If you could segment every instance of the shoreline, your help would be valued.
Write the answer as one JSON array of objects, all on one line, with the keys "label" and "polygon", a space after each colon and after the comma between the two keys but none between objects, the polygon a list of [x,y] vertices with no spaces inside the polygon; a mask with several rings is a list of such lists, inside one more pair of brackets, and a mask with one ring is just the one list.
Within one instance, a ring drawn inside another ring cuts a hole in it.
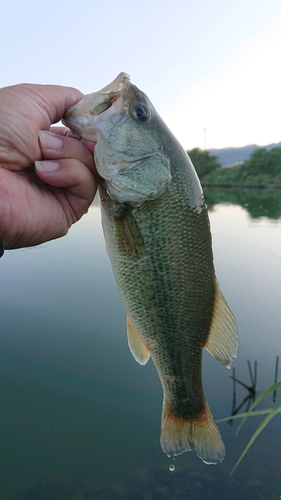
[{"label": "shoreline", "polygon": [[200,181],[202,187],[226,188],[230,189],[231,188],[238,188],[265,189],[274,189],[278,190],[281,189],[281,185],[275,185],[269,184],[271,185],[257,184],[255,185],[251,184],[221,183],[204,183],[204,181]]}]

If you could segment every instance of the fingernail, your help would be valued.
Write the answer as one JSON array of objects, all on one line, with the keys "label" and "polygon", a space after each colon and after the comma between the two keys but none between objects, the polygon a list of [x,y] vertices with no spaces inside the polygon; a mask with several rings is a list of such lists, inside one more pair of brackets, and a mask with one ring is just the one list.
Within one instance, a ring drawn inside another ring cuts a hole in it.
[{"label": "fingernail", "polygon": [[35,166],[37,170],[43,173],[50,173],[55,171],[58,170],[59,166],[59,163],[57,162],[46,160],[42,161],[35,161]]},{"label": "fingernail", "polygon": [[63,144],[63,140],[59,137],[49,132],[45,131],[39,131],[39,138],[41,145],[44,149],[53,149],[57,150],[62,148]]}]

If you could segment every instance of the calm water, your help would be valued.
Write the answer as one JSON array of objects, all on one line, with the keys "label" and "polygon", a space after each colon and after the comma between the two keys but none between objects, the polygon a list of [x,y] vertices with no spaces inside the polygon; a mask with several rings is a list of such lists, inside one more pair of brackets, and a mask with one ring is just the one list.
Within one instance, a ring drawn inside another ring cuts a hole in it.
[{"label": "calm water", "polygon": [[[219,423],[227,450],[226,460],[219,466],[206,466],[192,453],[186,453],[172,461],[163,454],[159,444],[162,392],[159,380],[151,361],[144,368],[137,364],[131,355],[126,342],[125,316],[105,251],[98,206],[94,205],[83,219],[71,229],[67,237],[36,248],[6,252],[0,263],[1,282],[0,411],[0,500],[93,500],[216,499],[279,499],[281,492],[281,418],[279,414],[260,436],[233,476],[228,475],[260,420],[258,416],[247,423],[239,435],[235,435],[237,424]],[[216,268],[222,290],[238,321],[240,340],[239,358],[234,363],[237,378],[250,385],[247,360],[258,362],[258,393],[274,382],[275,358],[281,354],[281,193],[206,191],[206,198],[209,206]],[[230,415],[232,410],[233,386],[229,371],[205,352],[203,369],[205,393],[216,419]],[[237,407],[249,393],[241,385],[235,394]],[[174,473],[169,470],[170,464],[175,466]]]}]

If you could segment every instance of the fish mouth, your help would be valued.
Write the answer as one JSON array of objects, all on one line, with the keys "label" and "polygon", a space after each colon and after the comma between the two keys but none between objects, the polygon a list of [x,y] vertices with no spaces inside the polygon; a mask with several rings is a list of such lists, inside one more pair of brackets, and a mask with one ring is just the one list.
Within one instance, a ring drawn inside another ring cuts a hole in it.
[{"label": "fish mouth", "polygon": [[105,87],[96,93],[101,94],[106,94],[110,93],[115,92],[118,94],[127,87],[130,82],[130,77],[127,73],[123,72],[121,72],[110,84]]},{"label": "fish mouth", "polygon": [[84,98],[75,105],[68,108],[63,116],[62,123],[81,136],[84,140],[94,140],[86,135],[89,128],[89,121],[94,119],[109,109],[126,90],[130,84],[130,78],[127,73],[121,72],[111,83],[100,90],[100,91],[84,96]]}]

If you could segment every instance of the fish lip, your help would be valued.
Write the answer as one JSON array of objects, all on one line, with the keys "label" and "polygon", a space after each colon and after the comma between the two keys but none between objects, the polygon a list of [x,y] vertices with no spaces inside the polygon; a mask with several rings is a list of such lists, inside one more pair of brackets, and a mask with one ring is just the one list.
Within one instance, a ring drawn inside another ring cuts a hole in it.
[{"label": "fish lip", "polygon": [[104,94],[115,93],[115,91],[117,95],[125,89],[130,83],[130,77],[127,73],[123,72],[121,72],[112,82],[96,93],[99,94]]},{"label": "fish lip", "polygon": [[[66,136],[80,141],[82,140],[82,137],[80,133],[76,132],[68,127],[68,131],[66,132]],[[64,125],[66,124],[62,121]]]},{"label": "fish lip", "polygon": [[[78,136],[79,136],[80,140],[83,138],[80,127],[77,125],[75,123],[71,118],[68,121],[67,116],[65,114],[61,120],[62,124],[69,129],[69,131],[73,132],[73,134],[74,138]],[[71,136],[70,132],[69,135],[70,136]],[[70,113],[69,114],[70,116]]]},{"label": "fish lip", "polygon": [[[122,72],[108,85],[102,89],[89,95],[85,95],[81,104],[81,108],[84,113],[93,116],[103,115],[110,107],[114,105],[125,92],[126,90],[131,84],[129,75],[123,72]],[[78,102],[78,107],[80,104]]]},{"label": "fish lip", "polygon": [[[71,118],[72,113],[76,111],[78,107],[81,113],[88,114],[87,105],[90,100],[94,99],[95,96],[99,97],[104,96],[105,98],[103,102],[111,101],[113,103],[121,93],[123,93],[130,84],[130,77],[127,73],[121,72],[112,82],[100,90],[96,92],[89,94],[85,95],[78,103],[72,106],[68,107],[64,114],[62,118],[62,122],[67,125],[68,118]],[[100,107],[102,103],[97,101],[96,108]]]},{"label": "fish lip", "polygon": [[83,129],[88,120],[96,116],[103,115],[106,110],[110,108],[126,90],[131,84],[129,74],[122,72],[108,85],[99,91],[86,95],[76,104],[68,108],[65,112],[62,118],[62,123],[69,128],[84,138]]}]

